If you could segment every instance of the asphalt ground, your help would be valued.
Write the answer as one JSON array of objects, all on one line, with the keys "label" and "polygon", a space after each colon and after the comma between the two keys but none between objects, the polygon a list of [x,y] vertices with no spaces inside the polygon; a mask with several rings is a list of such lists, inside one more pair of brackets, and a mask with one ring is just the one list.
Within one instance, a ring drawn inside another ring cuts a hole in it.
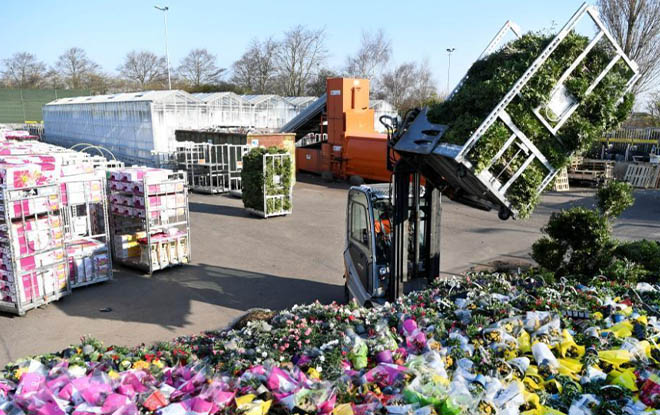
[{"label": "asphalt ground", "polygon": [[[293,215],[261,220],[246,213],[240,200],[231,197],[192,194],[190,200],[192,232],[192,264],[161,271],[149,278],[133,270],[115,266],[114,281],[75,290],[72,295],[42,308],[30,311],[23,318],[0,313],[0,365],[28,355],[56,351],[76,342],[84,335],[92,335],[108,344],[137,345],[224,327],[247,310],[256,307],[279,309],[317,300],[325,303],[343,299],[343,258],[346,199],[348,185],[341,183],[328,184],[313,176],[302,175],[295,187]],[[530,246],[540,235],[540,230],[552,212],[575,205],[592,206],[594,190],[579,189],[561,193],[548,192],[531,218],[525,221],[499,221],[496,212],[484,212],[443,200],[442,235],[442,272],[457,273],[498,260],[509,262],[528,261]],[[636,203],[613,226],[616,237],[624,239],[660,239],[660,191],[636,191]]]}]

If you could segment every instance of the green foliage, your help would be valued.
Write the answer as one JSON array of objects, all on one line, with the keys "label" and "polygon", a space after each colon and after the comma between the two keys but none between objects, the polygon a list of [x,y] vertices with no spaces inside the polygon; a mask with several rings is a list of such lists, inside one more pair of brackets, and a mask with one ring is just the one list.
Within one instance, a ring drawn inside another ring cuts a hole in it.
[{"label": "green foliage", "polygon": [[608,266],[611,260],[614,245],[611,239],[611,232],[609,223],[605,217],[600,215],[597,211],[576,207],[552,214],[547,225],[541,230],[546,236],[534,243],[532,247],[532,258],[546,269],[554,271],[558,275],[592,276]]},{"label": "green foliage", "polygon": [[649,271],[649,273],[655,277],[660,277],[660,242],[656,241],[640,240],[639,241],[625,242],[618,244],[614,253],[617,258],[621,258],[639,264]]},{"label": "green foliage", "polygon": [[621,215],[625,210],[633,205],[634,201],[632,184],[616,181],[612,181],[600,187],[596,195],[598,208],[603,215],[609,218],[617,217]]},{"label": "green foliage", "polygon": [[644,267],[627,259],[621,259],[615,258],[605,269],[601,270],[603,274],[611,280],[621,282],[635,283],[641,279],[649,273]]},{"label": "green foliage", "polygon": [[[245,207],[264,212],[264,199],[266,199],[266,214],[272,214],[291,210],[291,202],[289,190],[292,184],[293,171],[290,156],[282,161],[276,158],[274,163],[267,163],[264,169],[264,154],[287,154],[287,152],[276,147],[255,148],[243,157],[243,168],[241,173],[242,187],[242,198]],[[283,198],[265,198],[266,196],[283,195]]]},{"label": "green foliage", "polygon": [[[629,93],[621,100],[626,82],[632,75],[623,62],[617,64],[590,94],[586,94],[588,88],[611,60],[611,51],[604,42],[596,45],[563,84],[580,105],[569,120],[559,129],[557,137],[553,137],[532,112],[532,108],[541,107],[541,112],[552,125],[556,116],[546,106],[554,86],[563,73],[584,49],[590,39],[572,32],[559,46],[506,109],[518,127],[546,157],[552,166],[557,169],[564,167],[572,153],[586,150],[606,130],[616,128],[628,115],[632,109],[633,97]],[[428,115],[430,122],[446,124],[449,128],[443,137],[443,141],[462,146],[481,123],[549,43],[554,36],[540,33],[528,33],[474,64],[460,90],[449,100],[431,105]],[[510,163],[516,152],[505,152],[502,162],[490,165],[491,160],[512,133],[503,123],[496,122],[485,133],[468,155],[477,172],[488,169],[504,183],[522,164],[525,158],[519,155]],[[540,163],[535,163],[526,170],[507,191],[507,197],[521,217],[529,216],[538,199],[537,195],[543,178],[550,172]]]}]

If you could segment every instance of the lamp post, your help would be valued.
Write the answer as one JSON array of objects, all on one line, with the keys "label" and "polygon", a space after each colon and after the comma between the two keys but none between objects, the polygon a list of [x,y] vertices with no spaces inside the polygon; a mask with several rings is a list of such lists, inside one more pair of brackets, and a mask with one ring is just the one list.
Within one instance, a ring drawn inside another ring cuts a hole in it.
[{"label": "lamp post", "polygon": [[448,54],[448,63],[447,82],[447,92],[449,95],[450,91],[449,89],[450,81],[450,75],[451,59],[451,55],[455,50],[455,48],[447,48],[446,50]]},{"label": "lamp post", "polygon": [[167,30],[167,12],[170,8],[167,6],[161,7],[156,5],[155,8],[163,12],[164,19],[165,37],[165,42],[166,62],[167,66],[168,84],[168,89],[172,90],[171,89],[171,85],[170,64],[168,51]]}]

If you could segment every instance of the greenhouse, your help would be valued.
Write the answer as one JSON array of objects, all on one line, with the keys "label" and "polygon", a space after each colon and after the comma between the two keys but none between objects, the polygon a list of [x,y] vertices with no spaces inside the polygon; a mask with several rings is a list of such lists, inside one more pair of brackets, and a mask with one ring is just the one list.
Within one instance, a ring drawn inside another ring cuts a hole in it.
[{"label": "greenhouse", "polygon": [[248,127],[252,125],[251,119],[253,119],[251,106],[246,102],[244,98],[232,92],[215,92],[213,93],[198,93],[192,94],[197,98],[203,101],[207,104],[211,124],[215,126],[221,126],[225,127],[236,126]]},{"label": "greenhouse", "polygon": [[253,121],[252,125],[257,128],[278,128],[282,126],[288,121],[298,114],[296,107],[284,98],[277,95],[242,95],[243,99],[249,104],[253,115]]},{"label": "greenhouse", "polygon": [[113,152],[116,157],[128,163],[146,164],[150,165],[155,164],[156,155],[171,152],[174,147],[174,133],[176,129],[210,127],[207,104],[192,95],[182,91],[151,91],[59,99],[46,104],[43,108],[46,141],[66,147],[79,143],[87,143],[101,146]]}]

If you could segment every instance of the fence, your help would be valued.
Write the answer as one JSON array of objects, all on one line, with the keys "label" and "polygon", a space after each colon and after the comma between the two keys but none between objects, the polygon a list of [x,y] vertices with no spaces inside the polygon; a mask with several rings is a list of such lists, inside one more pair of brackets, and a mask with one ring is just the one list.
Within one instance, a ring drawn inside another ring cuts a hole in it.
[{"label": "fence", "polygon": [[59,98],[81,96],[86,96],[90,95],[90,90],[74,89],[67,90],[61,89],[16,89],[0,88],[0,123],[9,123],[40,122],[43,120],[42,111],[42,106],[47,103]]},{"label": "fence", "polygon": [[660,146],[660,128],[622,128],[615,131],[607,133],[600,140],[611,153],[623,154],[626,161],[630,159],[633,155],[647,155]]}]

